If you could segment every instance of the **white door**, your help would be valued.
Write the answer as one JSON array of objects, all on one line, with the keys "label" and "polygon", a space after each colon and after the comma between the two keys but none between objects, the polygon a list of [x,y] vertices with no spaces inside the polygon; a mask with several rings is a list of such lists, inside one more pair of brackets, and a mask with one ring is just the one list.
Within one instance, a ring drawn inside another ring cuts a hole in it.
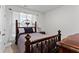
[{"label": "white door", "polygon": [[2,25],[3,21],[2,23],[3,19],[3,10],[1,5],[0,8],[0,52],[2,52],[3,46],[3,41],[2,36],[3,30],[2,26],[4,25]]},{"label": "white door", "polygon": [[4,44],[5,46],[4,40],[5,42],[5,18],[6,20],[5,15],[5,7],[6,6],[2,5],[0,7],[0,52],[3,52],[5,47]]}]

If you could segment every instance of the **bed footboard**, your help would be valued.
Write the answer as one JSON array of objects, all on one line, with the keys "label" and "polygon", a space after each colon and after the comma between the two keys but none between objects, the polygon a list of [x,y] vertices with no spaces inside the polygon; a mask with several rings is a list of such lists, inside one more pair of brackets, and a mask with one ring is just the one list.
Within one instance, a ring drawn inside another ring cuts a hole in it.
[{"label": "bed footboard", "polygon": [[31,37],[28,33],[27,36],[24,38],[26,38],[25,47],[25,53],[49,53],[58,52],[59,48],[56,43],[59,41],[61,41],[61,31],[59,30],[57,35],[52,36],[43,38],[32,42],[30,40]]}]

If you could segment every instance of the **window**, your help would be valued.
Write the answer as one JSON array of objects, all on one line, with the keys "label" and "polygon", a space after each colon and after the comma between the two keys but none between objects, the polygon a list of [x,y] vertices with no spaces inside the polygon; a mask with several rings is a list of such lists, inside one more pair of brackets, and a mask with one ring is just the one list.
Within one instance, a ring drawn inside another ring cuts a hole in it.
[{"label": "window", "polygon": [[[37,21],[37,16],[36,15],[28,14],[20,13],[19,26],[22,27],[30,26],[34,26],[35,21]],[[26,24],[29,23],[29,25]]]}]

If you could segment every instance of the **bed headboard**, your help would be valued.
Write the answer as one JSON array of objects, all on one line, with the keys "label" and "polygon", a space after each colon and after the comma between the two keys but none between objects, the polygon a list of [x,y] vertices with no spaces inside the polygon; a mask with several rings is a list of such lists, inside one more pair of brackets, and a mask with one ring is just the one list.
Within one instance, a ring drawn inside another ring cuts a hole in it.
[{"label": "bed headboard", "polygon": [[[25,27],[20,27],[18,26],[19,23],[18,23],[18,20],[16,20],[16,33],[19,34],[19,28],[25,28]],[[31,28],[34,28],[35,32],[37,32],[37,22],[36,21],[34,27]],[[26,27],[27,28],[27,27]]]},{"label": "bed headboard", "polygon": [[[25,28],[25,27],[20,27],[18,26],[19,23],[18,23],[18,20],[16,20],[16,38],[15,39],[16,39],[16,41],[18,40],[18,37],[20,33],[19,33],[19,28]],[[36,21],[34,27],[31,28],[34,28],[35,32],[37,32],[37,22]],[[17,42],[14,43],[17,44]],[[27,27],[26,27],[27,28]]]}]

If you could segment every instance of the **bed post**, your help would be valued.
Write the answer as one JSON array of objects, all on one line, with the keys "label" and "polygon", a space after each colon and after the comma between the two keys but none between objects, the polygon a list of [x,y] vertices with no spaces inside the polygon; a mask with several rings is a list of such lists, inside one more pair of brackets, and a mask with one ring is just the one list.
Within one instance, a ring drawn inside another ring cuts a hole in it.
[{"label": "bed post", "polygon": [[18,20],[16,20],[16,35],[15,39],[16,39],[15,43],[17,46],[18,38],[19,31],[18,28]]},{"label": "bed post", "polygon": [[35,22],[35,32],[37,32],[37,22]]},{"label": "bed post", "polygon": [[62,31],[58,30],[58,40],[61,41],[61,32]]},{"label": "bed post", "polygon": [[25,53],[30,53],[30,40],[31,36],[28,34],[24,37],[26,38],[25,47]]}]

